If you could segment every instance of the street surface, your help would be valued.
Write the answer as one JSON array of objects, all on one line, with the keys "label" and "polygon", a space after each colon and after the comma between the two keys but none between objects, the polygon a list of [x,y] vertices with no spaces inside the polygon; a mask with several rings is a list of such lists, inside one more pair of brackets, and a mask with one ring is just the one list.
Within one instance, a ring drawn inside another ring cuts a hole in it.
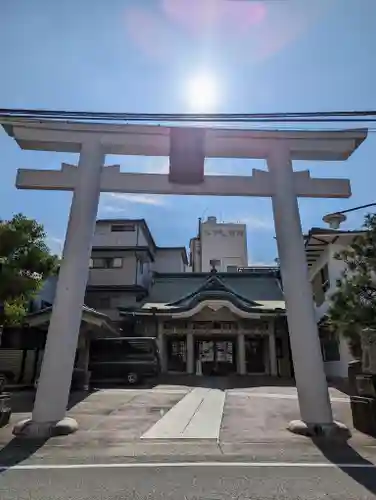
[{"label": "street surface", "polygon": [[0,480],[0,499],[5,500],[25,499],[42,500],[144,500],[148,499],[159,500],[165,499],[182,500],[218,500],[222,499],[257,500],[319,500],[368,500],[376,498],[376,473],[367,469],[353,469],[343,470],[332,467],[247,467],[226,465],[221,466],[148,467],[124,468],[67,469],[4,472]]},{"label": "street surface", "polygon": [[[287,422],[299,416],[296,388],[292,386],[264,386],[219,388],[161,384],[150,388],[97,390],[89,394],[73,394],[67,413],[79,422],[80,429],[73,435],[40,441],[13,438],[11,432],[13,423],[30,415],[33,399],[33,393],[15,393],[12,400],[13,414],[11,424],[0,431],[0,500],[32,499],[37,500],[100,500],[162,498],[212,500],[226,498],[243,499],[367,499],[376,498],[376,441],[352,429],[353,437],[346,443],[314,440],[289,433],[286,429]],[[330,392],[335,418],[352,427],[348,395],[331,387]]]}]

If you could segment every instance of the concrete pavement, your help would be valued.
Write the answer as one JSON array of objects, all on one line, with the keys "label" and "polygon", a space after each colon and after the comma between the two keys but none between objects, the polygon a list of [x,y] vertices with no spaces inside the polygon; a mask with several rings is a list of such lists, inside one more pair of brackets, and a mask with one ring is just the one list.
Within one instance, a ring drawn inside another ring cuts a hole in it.
[{"label": "concrete pavement", "polygon": [[225,399],[225,392],[217,389],[199,388],[195,388],[183,398],[166,414],[141,437],[141,439],[210,439],[219,440],[220,430]]},{"label": "concrete pavement", "polygon": [[[298,415],[298,403],[295,387],[254,387],[234,388],[226,390],[180,386],[159,385],[151,389],[124,389],[100,390],[89,394],[73,394],[68,414],[79,422],[80,427],[76,434],[51,439],[46,442],[26,442],[21,439],[14,439],[11,433],[12,423],[29,416],[27,412],[32,406],[32,395],[15,394],[13,400],[14,413],[10,425],[0,430],[0,465],[54,463],[108,463],[134,461],[216,460],[296,461],[321,461],[324,453],[312,440],[292,434],[286,430],[287,423]],[[330,460],[339,461],[344,455],[350,462],[360,456],[373,460],[376,455],[375,440],[353,430],[353,436],[346,445],[336,445],[337,455],[332,454]],[[335,389],[330,389],[335,418],[351,426],[351,415],[347,395]]]},{"label": "concrete pavement", "polygon": [[234,499],[245,500],[251,499],[266,500],[276,499],[283,500],[315,500],[320,499],[343,500],[370,500],[376,498],[376,472],[365,467],[349,468],[313,464],[303,467],[298,464],[287,466],[283,464],[275,465],[259,465],[250,463],[241,465],[233,464],[214,465],[210,464],[196,466],[191,464],[162,464],[158,466],[147,464],[128,467],[64,468],[37,470],[12,470],[3,472],[0,478],[0,496],[2,500],[11,500],[31,498],[35,500],[131,500],[135,499],[208,500]]},{"label": "concrete pavement", "polygon": [[[102,390],[87,394],[73,394],[68,413],[79,421],[80,427],[76,434],[40,441],[11,438],[11,425],[0,430],[0,499],[5,500],[28,498],[35,500],[133,499],[157,498],[213,500],[225,498],[291,499],[308,500],[321,498],[357,500],[376,498],[376,441],[355,431],[348,443],[325,442],[291,434],[286,430],[286,423],[299,413],[295,387],[236,387],[224,390],[220,388],[160,385],[150,389],[124,389]],[[348,396],[338,390],[330,389],[335,417],[351,425]],[[30,414],[33,395],[17,393],[13,399],[13,422]]]}]

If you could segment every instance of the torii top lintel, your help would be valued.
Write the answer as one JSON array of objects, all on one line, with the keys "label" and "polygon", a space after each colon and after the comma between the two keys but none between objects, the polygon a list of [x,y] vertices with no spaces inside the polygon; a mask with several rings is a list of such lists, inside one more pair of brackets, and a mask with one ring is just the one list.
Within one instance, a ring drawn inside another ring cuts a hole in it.
[{"label": "torii top lintel", "polygon": [[[1,123],[8,134],[13,137],[22,149],[64,152],[79,152],[82,144],[88,137],[96,135],[108,154],[154,156],[169,156],[171,131],[180,127],[172,127],[152,125],[134,125],[106,123],[66,122],[55,120],[39,120],[27,118],[2,118]],[[208,128],[203,129],[203,155],[208,158],[266,158],[271,147],[277,141],[285,141],[290,151],[292,160],[334,161],[346,160],[367,137],[367,129],[328,131],[274,130],[264,130]]]},{"label": "torii top lintel", "polygon": [[[99,146],[103,153],[130,155],[170,156],[169,175],[121,172],[119,166],[105,167],[101,173],[100,188],[101,192],[239,196],[273,196],[278,188],[270,172],[253,170],[253,176],[204,176],[204,157],[253,158],[269,159],[274,155],[287,154],[287,160],[346,160],[367,136],[367,130],[318,131],[284,131],[246,130],[196,127],[166,127],[151,125],[127,125],[69,122],[50,120],[40,121],[28,119],[3,121],[3,127],[17,142],[24,149],[71,152],[79,152],[90,142],[90,148]],[[42,170],[18,169],[16,185],[20,189],[75,190],[79,173],[74,165],[63,164],[61,170]],[[350,182],[346,179],[310,178],[309,171],[301,172],[292,172],[295,196],[304,197],[319,197],[346,198],[351,196]]]}]

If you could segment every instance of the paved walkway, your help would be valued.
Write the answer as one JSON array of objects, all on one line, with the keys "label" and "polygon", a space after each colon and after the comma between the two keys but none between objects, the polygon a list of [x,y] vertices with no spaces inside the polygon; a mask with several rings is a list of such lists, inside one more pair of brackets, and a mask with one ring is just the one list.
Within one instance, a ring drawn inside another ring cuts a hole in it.
[{"label": "paved walkway", "polygon": [[213,439],[218,440],[219,436],[225,399],[225,392],[217,389],[199,388],[195,388],[183,398],[165,415],[140,438],[145,439]]},{"label": "paved walkway", "polygon": [[[286,426],[289,421],[299,416],[298,400],[295,387],[279,387],[275,386],[239,388],[223,390],[215,388],[162,385],[158,385],[153,388],[145,389],[109,389],[99,390],[90,394],[73,394],[68,414],[79,422],[79,430],[75,435],[63,439],[81,442],[112,443],[141,441],[148,442],[155,440],[214,440],[222,443],[249,442],[265,442],[297,438],[286,431]],[[13,413],[10,425],[0,431],[0,442],[5,442],[11,438],[12,425],[17,421],[30,415],[33,401],[33,393],[14,393],[12,401]],[[352,422],[348,396],[335,389],[330,389],[331,398],[335,419],[343,422],[351,427]],[[353,436],[363,440],[368,438],[355,431]]]},{"label": "paved walkway", "polygon": [[[146,457],[164,460],[166,456],[178,456],[197,460],[257,456],[268,457],[271,449],[275,458],[285,460],[296,446],[300,448],[299,456],[303,458],[318,452],[310,439],[288,433],[286,426],[288,422],[299,417],[298,401],[295,387],[249,387],[221,390],[216,388],[160,385],[149,389],[108,389],[80,395],[76,394],[72,397],[68,414],[79,422],[79,429],[74,435],[54,438],[45,443],[33,443],[25,444],[25,440],[13,438],[11,431],[14,423],[23,418],[27,418],[32,407],[33,394],[17,393],[13,395],[13,413],[10,425],[0,430],[0,464],[20,456],[27,460],[32,456],[36,461],[55,460],[102,461],[138,459]],[[352,422],[348,396],[335,389],[330,389],[334,418],[351,426]],[[374,439],[353,430],[353,436],[349,442],[350,446],[366,447],[376,451]]]}]

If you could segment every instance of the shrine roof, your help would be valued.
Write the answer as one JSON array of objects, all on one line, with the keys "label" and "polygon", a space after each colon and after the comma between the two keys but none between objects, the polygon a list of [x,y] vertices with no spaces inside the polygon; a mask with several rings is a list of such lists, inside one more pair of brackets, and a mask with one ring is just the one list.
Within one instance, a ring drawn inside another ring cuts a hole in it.
[{"label": "shrine roof", "polygon": [[185,311],[193,308],[200,302],[205,300],[216,301],[222,301],[226,300],[232,303],[237,307],[245,311],[258,311],[262,312],[279,310],[284,311],[285,307],[285,302],[279,279],[276,272],[260,273],[191,273],[169,274],[156,274],[149,294],[143,303],[137,311],[150,312],[157,311],[163,313]]}]

